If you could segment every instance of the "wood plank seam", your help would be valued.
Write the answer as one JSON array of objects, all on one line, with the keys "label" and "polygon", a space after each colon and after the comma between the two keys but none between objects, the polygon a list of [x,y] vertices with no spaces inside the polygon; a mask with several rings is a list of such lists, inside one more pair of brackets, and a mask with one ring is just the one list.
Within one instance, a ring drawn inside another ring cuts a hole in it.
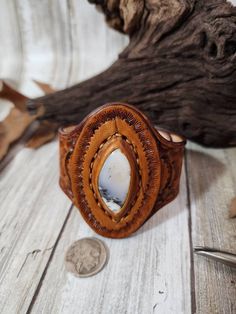
[{"label": "wood plank seam", "polygon": [[[193,246],[204,246],[235,253],[235,236],[236,228],[235,221],[228,217],[228,205],[229,201],[235,194],[235,186],[234,184],[236,171],[235,164],[235,148],[220,150],[208,149],[189,143],[187,154],[187,170],[188,174],[192,221],[192,238]],[[194,255],[194,271],[196,307],[196,313],[235,313],[236,274],[231,268],[203,257]]]},{"label": "wood plank seam", "polygon": [[39,293],[45,277],[47,273],[48,267],[49,267],[52,260],[57,247],[60,239],[65,229],[67,223],[72,212],[73,208],[73,204],[70,205],[69,211],[67,215],[60,231],[54,245],[51,253],[47,262],[44,270],[38,284],[36,289],[34,293],[26,314],[32,313],[31,312],[32,310],[35,302]]},{"label": "wood plank seam", "polygon": [[190,292],[191,298],[191,310],[192,314],[196,313],[196,303],[195,284],[195,277],[193,249],[192,229],[192,218],[191,207],[190,188],[190,184],[188,176],[188,158],[187,153],[188,155],[187,149],[185,150],[184,165],[184,169],[186,177],[186,183],[187,203],[187,207],[189,212],[188,223],[189,237],[190,257],[190,280],[191,294]]},{"label": "wood plank seam", "polygon": [[[78,313],[78,308],[80,313],[94,313],[94,308],[91,304],[96,305],[96,313],[158,313],[173,313],[174,306],[179,306],[176,313],[191,313],[190,278],[190,263],[185,264],[186,257],[180,249],[188,248],[189,253],[188,214],[186,210],[186,233],[187,237],[184,245],[180,245],[178,250],[170,251],[170,244],[174,239],[172,231],[172,224],[162,228],[164,222],[172,220],[173,216],[169,207],[160,212],[154,217],[154,221],[149,221],[137,235],[137,237],[131,237],[124,240],[126,241],[117,241],[104,239],[107,243],[111,253],[111,259],[104,271],[95,278],[88,278],[84,281],[74,277],[70,274],[65,272],[63,257],[68,246],[76,239],[86,236],[94,236],[93,231],[86,225],[84,221],[78,213],[74,211],[67,224],[54,255],[31,313]],[[181,256],[182,263],[178,263],[179,270],[182,270],[185,277],[176,285],[175,271],[171,276],[172,263],[166,266],[166,262],[171,260],[169,254],[166,254],[166,250],[172,254],[176,254],[177,259]],[[187,201],[184,195],[180,193],[179,201],[169,206],[177,213],[180,214],[179,210],[182,204],[186,209]],[[123,287],[126,291],[121,298],[122,302],[112,294],[110,295],[108,285],[116,289]],[[159,239],[161,245],[162,240],[169,239],[166,243],[169,249],[164,244],[158,253],[155,239]],[[114,278],[117,274],[118,283],[113,286],[108,279]],[[144,294],[143,289],[144,286],[150,289],[150,294]],[[183,303],[174,304],[175,297],[179,300],[181,296]],[[124,274],[121,270],[117,271],[121,265],[128,271]],[[185,184],[183,179],[182,190],[186,196]],[[126,249],[134,253],[129,255],[124,253]],[[153,272],[147,270],[148,266],[152,266]],[[87,297],[91,292],[93,296],[93,300]],[[183,166],[183,178],[185,178],[185,169]],[[181,234],[177,241],[182,242]],[[178,222],[179,226],[183,227],[181,221]],[[60,271],[61,276],[54,276]],[[97,286],[99,293],[94,293]],[[160,226],[154,228],[159,221]],[[148,245],[149,241],[151,239],[152,245]],[[173,283],[177,289],[173,289]],[[127,276],[131,279],[126,281]],[[182,196],[184,202],[180,201]],[[134,259],[133,254],[138,257]],[[171,245],[173,249],[176,245]],[[168,260],[165,262],[165,256]],[[147,243],[143,240],[146,238]],[[148,260],[153,262],[147,263]],[[178,209],[174,209],[175,205]]]}]

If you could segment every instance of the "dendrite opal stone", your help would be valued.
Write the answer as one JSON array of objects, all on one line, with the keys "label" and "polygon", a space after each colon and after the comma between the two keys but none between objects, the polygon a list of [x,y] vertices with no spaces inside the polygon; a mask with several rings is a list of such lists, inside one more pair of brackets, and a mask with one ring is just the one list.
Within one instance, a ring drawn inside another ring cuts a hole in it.
[{"label": "dendrite opal stone", "polygon": [[108,156],[104,163],[100,172],[98,181],[99,187],[99,191],[104,202],[110,210],[116,213],[120,211],[126,199],[129,189],[131,177],[131,168],[128,160],[126,156],[122,153],[120,149],[116,149]]}]

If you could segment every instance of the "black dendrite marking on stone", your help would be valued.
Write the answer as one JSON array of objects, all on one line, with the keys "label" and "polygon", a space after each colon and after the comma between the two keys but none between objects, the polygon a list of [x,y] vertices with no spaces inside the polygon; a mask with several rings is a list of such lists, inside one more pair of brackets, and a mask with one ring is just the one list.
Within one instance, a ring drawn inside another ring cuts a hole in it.
[{"label": "black dendrite marking on stone", "polygon": [[111,197],[111,195],[109,195],[109,191],[105,188],[103,188],[100,186],[99,185],[99,190],[102,196],[103,197],[109,202],[111,201],[115,203],[121,207],[122,207],[123,204],[122,201],[115,197]]}]

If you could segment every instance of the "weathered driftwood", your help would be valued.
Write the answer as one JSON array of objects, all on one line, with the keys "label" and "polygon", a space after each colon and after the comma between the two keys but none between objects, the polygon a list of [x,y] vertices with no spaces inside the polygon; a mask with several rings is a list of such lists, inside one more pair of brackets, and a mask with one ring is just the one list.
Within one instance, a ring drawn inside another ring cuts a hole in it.
[{"label": "weathered driftwood", "polygon": [[29,110],[35,111],[42,107],[44,112],[40,119],[51,120],[60,124],[77,123],[94,108],[107,102],[114,101],[124,101],[135,105],[142,110],[158,125],[179,133],[192,140],[208,146],[231,146],[236,145],[236,8],[224,0],[167,0],[163,1],[141,0],[136,1],[132,0],[90,0],[90,2],[97,3],[105,14],[108,22],[111,26],[130,36],[130,42],[128,46],[120,55],[118,59],[108,70],[93,78],[72,87],[56,93],[30,101],[28,105]]}]

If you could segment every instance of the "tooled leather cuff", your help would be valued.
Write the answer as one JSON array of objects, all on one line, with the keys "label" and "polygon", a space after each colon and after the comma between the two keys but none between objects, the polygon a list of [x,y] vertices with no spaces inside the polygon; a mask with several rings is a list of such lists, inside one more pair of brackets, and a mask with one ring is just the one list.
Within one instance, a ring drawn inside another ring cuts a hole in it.
[{"label": "tooled leather cuff", "polygon": [[60,151],[60,185],[62,189],[79,209],[84,219],[94,231],[106,237],[119,238],[127,237],[136,230],[159,209],[175,198],[178,194],[185,140],[180,136],[153,127],[148,119],[138,110],[130,105],[119,103],[112,103],[99,108],[88,116],[77,126],[59,129]]}]

